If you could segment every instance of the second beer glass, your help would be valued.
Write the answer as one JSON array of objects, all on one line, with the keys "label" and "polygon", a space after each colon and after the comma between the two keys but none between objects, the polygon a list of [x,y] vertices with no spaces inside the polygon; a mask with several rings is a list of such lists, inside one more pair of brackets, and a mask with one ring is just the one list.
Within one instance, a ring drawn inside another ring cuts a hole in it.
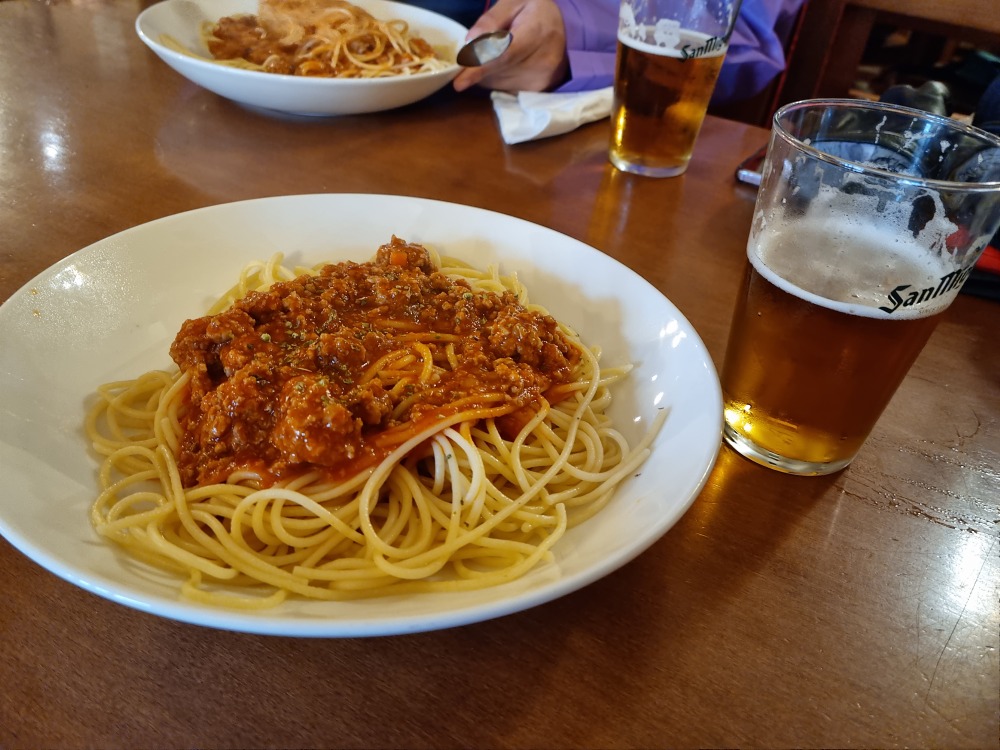
[{"label": "second beer glass", "polygon": [[748,263],[737,303],[721,378],[724,395],[725,441],[741,454],[763,465],[796,474],[828,474],[849,465],[1000,224],[1000,139],[950,119],[892,105],[850,100],[818,100],[790,104],[777,112],[747,248]]},{"label": "second beer glass", "polygon": [[678,176],[686,170],[724,59],[741,0],[709,0],[693,3],[688,0],[622,0],[620,9],[611,142],[609,160],[620,170],[653,177]]}]

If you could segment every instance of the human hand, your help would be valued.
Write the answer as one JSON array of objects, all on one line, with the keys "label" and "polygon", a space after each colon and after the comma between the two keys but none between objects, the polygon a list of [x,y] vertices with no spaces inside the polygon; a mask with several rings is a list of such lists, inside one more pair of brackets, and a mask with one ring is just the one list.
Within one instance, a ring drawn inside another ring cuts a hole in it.
[{"label": "human hand", "polygon": [[565,77],[568,71],[565,29],[561,12],[553,0],[500,0],[483,14],[470,29],[467,39],[495,30],[510,29],[513,38],[510,47],[500,58],[483,66],[463,69],[454,81],[455,90],[462,91],[476,84],[485,88],[512,91],[543,91],[558,85]]}]

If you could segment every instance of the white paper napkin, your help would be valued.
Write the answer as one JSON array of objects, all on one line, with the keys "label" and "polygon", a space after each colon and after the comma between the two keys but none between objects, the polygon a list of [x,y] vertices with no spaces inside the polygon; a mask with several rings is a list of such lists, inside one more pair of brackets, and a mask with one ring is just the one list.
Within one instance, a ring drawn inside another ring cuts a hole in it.
[{"label": "white paper napkin", "polygon": [[580,126],[609,116],[612,105],[612,87],[590,91],[565,93],[521,92],[516,94],[494,91],[491,96],[502,136],[506,143],[513,144],[559,135],[573,130]]}]

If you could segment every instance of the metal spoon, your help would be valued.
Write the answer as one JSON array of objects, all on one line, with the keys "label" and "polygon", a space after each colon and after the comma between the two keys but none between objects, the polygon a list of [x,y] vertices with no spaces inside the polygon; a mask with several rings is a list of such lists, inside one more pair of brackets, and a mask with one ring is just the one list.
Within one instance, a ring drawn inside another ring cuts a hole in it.
[{"label": "metal spoon", "polygon": [[483,34],[467,42],[459,51],[456,57],[456,61],[460,66],[467,67],[481,66],[501,56],[508,48],[512,39],[512,34],[507,29]]}]

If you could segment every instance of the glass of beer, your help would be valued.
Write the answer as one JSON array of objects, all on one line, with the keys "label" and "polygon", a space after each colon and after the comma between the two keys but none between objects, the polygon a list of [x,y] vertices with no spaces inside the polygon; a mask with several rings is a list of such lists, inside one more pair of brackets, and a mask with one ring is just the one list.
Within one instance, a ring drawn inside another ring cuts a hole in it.
[{"label": "glass of beer", "polygon": [[742,0],[622,0],[620,7],[611,140],[609,159],[614,166],[623,171],[653,177],[669,177],[681,174],[686,170],[725,56]]},{"label": "glass of beer", "polygon": [[747,248],[748,263],[734,315],[721,376],[724,399],[724,439],[732,448],[757,463],[792,474],[815,475],[835,472],[850,464],[1000,224],[1000,138],[957,121],[898,106],[854,100],[816,100],[790,104],[776,112]]}]

